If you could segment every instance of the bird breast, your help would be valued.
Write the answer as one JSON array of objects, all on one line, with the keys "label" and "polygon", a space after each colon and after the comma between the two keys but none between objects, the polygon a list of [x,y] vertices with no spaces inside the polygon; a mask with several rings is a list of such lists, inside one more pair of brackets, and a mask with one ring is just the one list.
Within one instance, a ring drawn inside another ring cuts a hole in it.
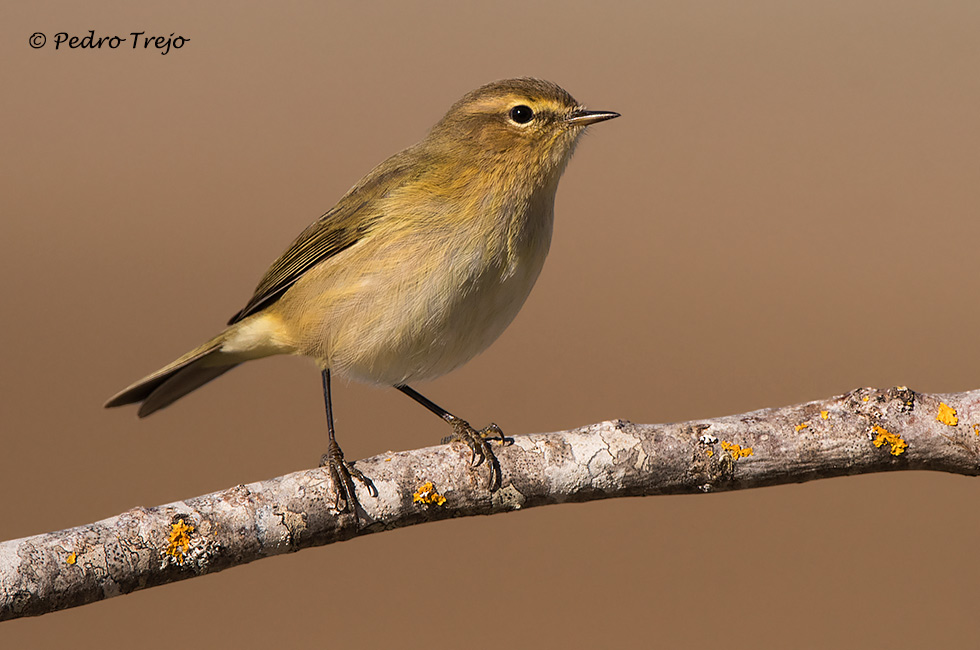
[{"label": "bird breast", "polygon": [[549,248],[552,230],[554,194],[551,190],[510,211],[496,211],[499,222],[491,227],[475,222],[423,228],[408,226],[403,233],[382,232],[363,240],[312,271],[283,298],[281,308],[294,312],[286,321],[300,324],[295,334],[297,352],[315,357],[322,366],[357,380],[384,385],[397,385],[439,377],[467,362],[495,341],[518,313],[540,273]]}]

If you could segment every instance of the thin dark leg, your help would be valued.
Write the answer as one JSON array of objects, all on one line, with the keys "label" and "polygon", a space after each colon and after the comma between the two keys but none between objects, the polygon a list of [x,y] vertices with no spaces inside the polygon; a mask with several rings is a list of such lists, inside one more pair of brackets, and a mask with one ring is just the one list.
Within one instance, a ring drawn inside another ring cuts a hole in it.
[{"label": "thin dark leg", "polygon": [[487,442],[487,439],[499,439],[503,445],[510,441],[505,437],[499,426],[493,423],[481,430],[475,430],[468,422],[457,417],[425,397],[407,385],[397,385],[396,388],[448,423],[453,427],[454,434],[441,442],[445,443],[454,440],[460,440],[466,443],[471,449],[471,464],[476,467],[486,460],[490,468],[490,479],[489,488],[492,492],[500,487],[501,479],[501,471],[498,460]]},{"label": "thin dark leg", "polygon": [[367,486],[371,494],[376,496],[377,492],[370,480],[350,463],[345,460],[343,453],[336,441],[332,407],[329,370],[325,369],[322,373],[322,380],[328,431],[328,451],[321,459],[321,466],[329,466],[332,478],[337,491],[336,508],[343,512],[356,510],[357,501],[352,478],[356,478]]},{"label": "thin dark leg", "polygon": [[336,444],[333,414],[332,410],[331,387],[330,374],[328,369],[324,369],[321,373],[326,415],[328,430],[328,438],[331,443]]},{"label": "thin dark leg", "polygon": [[452,423],[458,419],[450,413],[425,397],[407,385],[399,385],[394,387],[396,388],[447,422]]}]

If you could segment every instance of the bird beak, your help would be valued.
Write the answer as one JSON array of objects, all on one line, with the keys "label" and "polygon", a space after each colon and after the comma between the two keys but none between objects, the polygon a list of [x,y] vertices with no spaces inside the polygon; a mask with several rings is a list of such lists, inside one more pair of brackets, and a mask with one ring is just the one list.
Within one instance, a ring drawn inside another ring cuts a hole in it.
[{"label": "bird beak", "polygon": [[566,119],[566,123],[577,126],[584,126],[619,117],[619,113],[607,111],[591,111],[583,109],[577,109],[570,114]]}]

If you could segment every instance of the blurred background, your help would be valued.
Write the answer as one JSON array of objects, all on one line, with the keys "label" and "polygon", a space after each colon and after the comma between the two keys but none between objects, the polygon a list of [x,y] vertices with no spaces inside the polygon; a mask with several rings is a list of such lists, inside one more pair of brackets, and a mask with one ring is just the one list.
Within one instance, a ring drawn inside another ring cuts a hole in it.
[{"label": "blurred background", "polygon": [[[318,372],[307,359],[279,358],[248,364],[147,420],[137,420],[134,409],[102,410],[105,398],[213,335],[246,301],[263,271],[292,240],[375,164],[424,135],[458,96],[492,79],[528,75],[554,80],[591,108],[622,112],[583,140],[559,188],[552,254],[523,312],[495,345],[463,369],[417,389],[477,425],[496,420],[509,434],[560,430],[616,417],[650,423],[713,417],[827,397],[860,386],[906,385],[928,393],[980,388],[977,287],[980,264],[980,3],[902,1],[564,2],[453,3],[171,2],[153,7],[111,1],[8,3],[0,12],[0,106],[5,126],[0,161],[0,268],[3,284],[0,432],[0,540],[56,530],[313,466],[326,446]],[[733,493],[612,500],[431,524],[309,550],[55,614],[0,624],[2,647],[108,648],[107,630],[144,648],[170,648],[178,638],[213,647],[281,646],[543,648],[653,644],[689,647],[949,647],[975,638],[979,484],[970,478],[908,471]],[[349,459],[433,444],[447,433],[444,424],[396,391],[338,382],[334,396],[340,440]],[[83,35],[140,32],[191,39],[178,51],[53,49],[55,32]],[[38,30],[49,40],[41,50],[28,45]]]}]

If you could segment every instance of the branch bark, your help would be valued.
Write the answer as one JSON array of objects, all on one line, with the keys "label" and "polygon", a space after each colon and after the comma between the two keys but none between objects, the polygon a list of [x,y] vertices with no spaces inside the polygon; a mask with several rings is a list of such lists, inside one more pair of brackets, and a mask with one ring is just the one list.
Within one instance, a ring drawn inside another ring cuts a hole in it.
[{"label": "branch bark", "polygon": [[433,520],[497,513],[548,504],[629,496],[723,491],[890,470],[933,470],[976,476],[980,471],[980,390],[957,394],[927,395],[901,387],[884,390],[863,388],[830,399],[714,419],[662,425],[639,425],[619,420],[556,433],[515,436],[513,445],[495,448],[503,473],[502,488],[491,495],[486,489],[487,467],[469,467],[469,449],[458,443],[359,460],[356,466],[374,481],[377,498],[358,485],[362,508],[355,514],[337,514],[333,487],[326,469],[312,469],[153,508],[137,508],[90,525],[0,543],[0,620],[41,614],[216,571],[270,556]]}]

